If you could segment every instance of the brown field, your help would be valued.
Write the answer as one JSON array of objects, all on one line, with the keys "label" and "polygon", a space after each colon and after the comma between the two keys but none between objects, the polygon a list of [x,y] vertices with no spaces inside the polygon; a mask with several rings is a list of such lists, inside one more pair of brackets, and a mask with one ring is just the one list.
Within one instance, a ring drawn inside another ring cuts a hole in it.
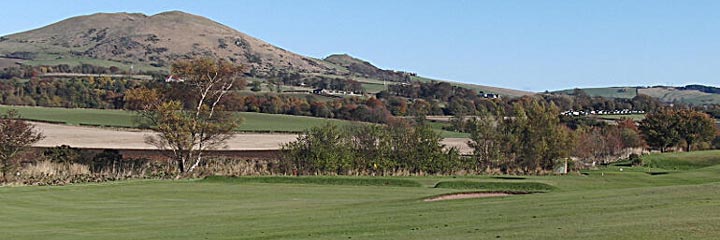
[{"label": "brown field", "polygon": [[[153,150],[155,147],[144,142],[145,137],[154,134],[149,131],[123,129],[119,130],[114,129],[52,124],[36,122],[32,123],[47,137],[33,146],[38,147],[52,147],[62,145],[67,145],[78,148],[97,149]],[[217,150],[233,150],[237,151],[254,150],[278,150],[282,144],[295,140],[297,136],[296,134],[248,134],[245,133],[236,135],[227,142],[227,146]],[[472,149],[467,146],[468,138],[445,138],[442,143],[448,146],[453,146],[458,147],[463,154],[472,153]]]},{"label": "brown field", "polygon": [[[155,147],[144,142],[145,137],[153,134],[152,132],[136,130],[119,130],[89,127],[53,124],[34,122],[33,124],[47,137],[33,146],[42,147],[51,147],[61,145],[67,145],[78,148],[109,149],[155,149]],[[227,146],[218,150],[274,150],[279,149],[281,144],[289,142],[295,139],[298,136],[294,134],[238,134],[227,142]]]}]

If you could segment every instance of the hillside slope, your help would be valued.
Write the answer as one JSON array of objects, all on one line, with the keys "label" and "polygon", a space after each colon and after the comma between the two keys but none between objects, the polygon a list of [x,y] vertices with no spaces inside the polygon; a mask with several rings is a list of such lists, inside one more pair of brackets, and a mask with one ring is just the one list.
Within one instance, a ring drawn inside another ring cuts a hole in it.
[{"label": "hillside slope", "polygon": [[[659,86],[647,87],[618,87],[596,88],[587,88],[581,89],[589,95],[592,96],[598,96],[608,98],[632,98],[640,94],[648,95],[657,98],[662,101],[667,103],[678,102],[697,105],[708,104],[720,104],[720,94],[709,91],[703,91],[693,88],[689,88],[689,86],[699,86],[713,89],[714,87],[698,85],[689,85],[684,87]],[[571,89],[567,90],[556,91],[556,93],[561,93],[570,94],[574,91]]]},{"label": "hillside slope", "polygon": [[178,59],[199,56],[208,56],[221,58],[251,66],[259,70],[266,71],[275,68],[287,69],[302,72],[321,72],[328,69],[322,61],[302,56],[285,50],[203,17],[177,11],[172,11],[149,16],[136,13],[101,13],[70,18],[38,29],[6,36],[0,39],[0,55],[43,63],[49,61],[64,62],[80,61],[84,59],[96,59],[121,63],[130,63],[140,65],[149,65],[161,68]]},{"label": "hillside slope", "polygon": [[[300,55],[283,49],[204,17],[178,11],[170,11],[149,16],[141,13],[100,13],[69,18],[41,28],[0,37],[0,69],[18,65],[53,65],[66,64],[72,66],[87,64],[107,67],[114,66],[124,70],[167,71],[171,63],[177,60],[203,56],[225,59],[246,66],[253,77],[260,79],[277,78],[278,74],[297,73],[307,76],[322,76],[360,81],[378,91],[384,88],[384,81],[401,82],[426,79],[411,73],[381,69],[365,61],[344,54],[332,55],[324,59],[317,59]],[[458,83],[453,83],[480,91],[497,93],[508,96],[519,96],[533,93],[500,88]]]}]

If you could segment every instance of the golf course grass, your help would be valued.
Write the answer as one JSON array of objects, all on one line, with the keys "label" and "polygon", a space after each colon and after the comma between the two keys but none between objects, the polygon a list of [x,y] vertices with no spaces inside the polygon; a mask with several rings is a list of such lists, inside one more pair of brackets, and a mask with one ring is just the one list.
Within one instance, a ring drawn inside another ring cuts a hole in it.
[{"label": "golf course grass", "polygon": [[[717,239],[720,226],[720,164],[657,175],[646,174],[655,168],[635,167],[608,167],[565,176],[534,176],[512,177],[474,176],[378,177],[252,177],[233,178],[213,177],[205,180],[131,181],[51,187],[0,187],[0,232],[3,239],[541,239]],[[456,192],[483,191],[486,186],[497,188],[501,182],[526,184],[511,184],[506,186],[552,186],[544,193],[526,194],[500,197],[424,202],[425,198]],[[679,161],[692,165],[720,152],[709,151],[684,154],[667,154],[647,156],[644,160],[656,162]],[[458,181],[463,189],[433,187],[439,183]]]}]

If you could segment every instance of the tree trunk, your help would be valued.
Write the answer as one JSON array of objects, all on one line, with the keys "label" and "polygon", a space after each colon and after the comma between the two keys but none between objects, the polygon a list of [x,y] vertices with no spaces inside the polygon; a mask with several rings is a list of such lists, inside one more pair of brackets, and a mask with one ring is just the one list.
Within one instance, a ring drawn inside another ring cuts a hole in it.
[{"label": "tree trunk", "polygon": [[691,141],[687,141],[687,143],[686,152],[690,152],[691,150],[692,143]]},{"label": "tree trunk", "polygon": [[178,161],[177,159],[178,169],[181,174],[184,173],[185,173],[184,162],[182,159],[179,159]]}]

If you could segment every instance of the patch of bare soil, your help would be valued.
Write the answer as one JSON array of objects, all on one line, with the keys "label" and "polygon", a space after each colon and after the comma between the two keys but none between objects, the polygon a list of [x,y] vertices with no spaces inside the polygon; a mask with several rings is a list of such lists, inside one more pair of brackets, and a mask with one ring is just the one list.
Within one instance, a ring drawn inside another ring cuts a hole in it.
[{"label": "patch of bare soil", "polygon": [[[38,147],[52,147],[62,145],[67,145],[78,148],[89,148],[130,149],[156,149],[154,146],[146,144],[144,140],[146,136],[154,135],[155,133],[149,131],[129,130],[119,130],[93,127],[75,126],[33,122],[33,124],[47,137],[33,146]],[[218,150],[275,150],[280,149],[281,145],[292,141],[297,138],[297,134],[237,134],[226,142],[227,146],[219,148]]]},{"label": "patch of bare soil", "polygon": [[[116,129],[43,123],[39,122],[32,123],[47,137],[33,146],[38,147],[52,147],[62,145],[67,145],[78,148],[97,148],[101,149],[105,148],[116,149],[157,149],[153,146],[145,143],[145,137],[154,135],[155,133],[148,131],[125,129]],[[298,134],[277,134],[244,133],[237,134],[226,142],[227,146],[216,150],[277,150],[281,148],[281,145],[296,140]],[[457,147],[463,155],[472,153],[472,149],[467,144],[468,138],[446,138],[441,142],[448,147]]]},{"label": "patch of bare soil", "polygon": [[429,202],[449,200],[459,199],[478,198],[498,197],[515,195],[518,193],[496,192],[472,192],[468,193],[459,193],[442,195],[428,198],[424,199],[425,202]]},{"label": "patch of bare soil", "polygon": [[447,147],[456,147],[462,155],[463,154],[472,154],[473,152],[473,148],[472,148],[467,144],[470,139],[468,138],[444,138],[441,143],[445,145]]}]

